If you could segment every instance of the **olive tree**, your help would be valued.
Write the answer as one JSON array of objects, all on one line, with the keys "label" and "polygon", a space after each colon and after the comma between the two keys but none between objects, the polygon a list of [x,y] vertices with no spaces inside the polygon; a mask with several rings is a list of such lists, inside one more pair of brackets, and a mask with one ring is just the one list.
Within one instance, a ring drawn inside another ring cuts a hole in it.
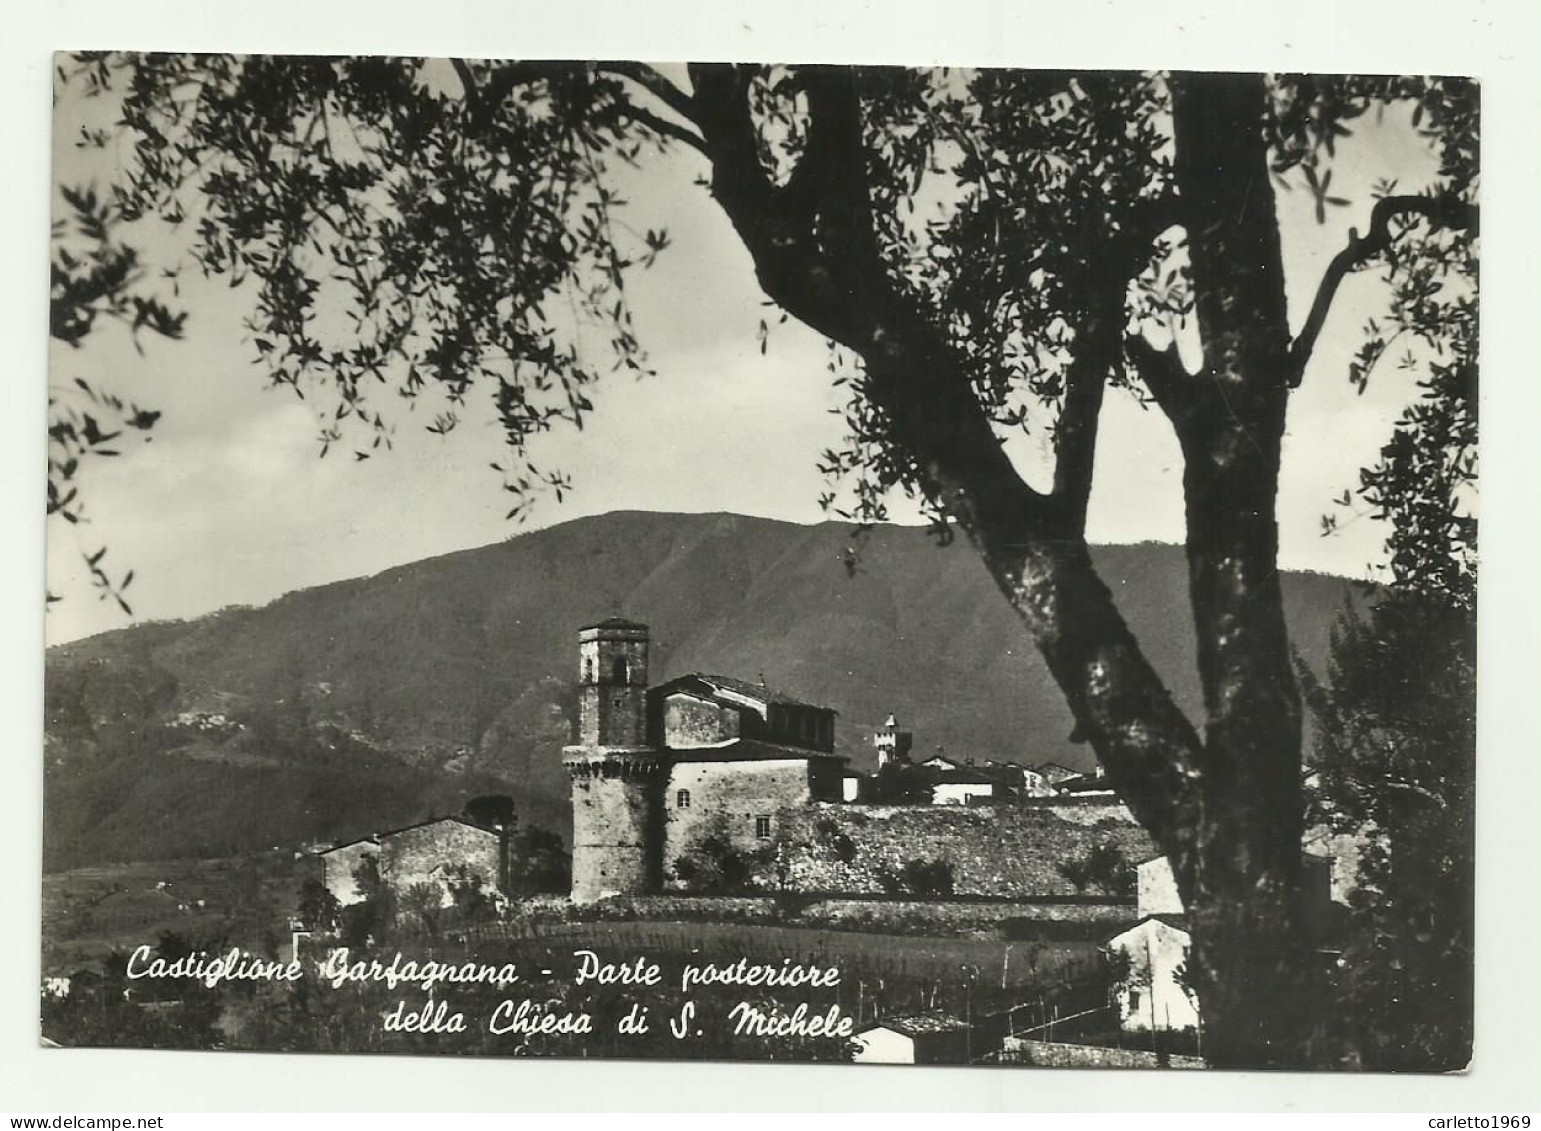
[{"label": "olive tree", "polygon": [[[432,431],[449,432],[467,396],[494,399],[510,453],[498,466],[517,516],[542,492],[563,493],[563,473],[532,463],[535,437],[561,423],[583,425],[593,384],[609,371],[648,371],[624,285],[670,245],[619,187],[666,150],[685,151],[699,170],[676,187],[727,214],[769,303],[831,342],[833,379],[849,390],[846,445],[825,454],[830,510],[863,523],[885,517],[885,499],[904,491],[974,548],[1042,656],[1112,784],[1170,859],[1193,924],[1192,976],[1217,1064],[1296,1064],[1311,1054],[1305,944],[1296,899],[1301,839],[1301,710],[1281,604],[1275,507],[1286,409],[1345,275],[1368,266],[1417,275],[1388,317],[1404,322],[1475,262],[1477,89],[1467,80],[1201,74],[913,70],[876,67],[694,64],[681,71],[622,62],[78,55],[61,66],[61,79],[122,100],[121,125],[136,155],[114,189],[120,214],[190,228],[194,259],[207,275],[256,282],[250,335],[272,381],[329,404],[322,451],[347,442],[361,459],[387,445],[402,401],[432,401]],[[1104,394],[1128,388],[1174,431],[1182,452],[1190,594],[1204,702],[1202,719],[1183,713],[1141,650],[1087,551],[1086,521]],[[1442,159],[1436,183],[1384,194],[1327,272],[1297,336],[1289,332],[1276,186],[1303,188],[1328,209],[1334,149],[1363,113],[1407,102]],[[1023,428],[1052,436],[1053,476],[1030,484],[1003,444]],[[1366,378],[1391,338],[1371,327],[1354,376]],[[1201,364],[1186,366],[1175,333],[1195,329]],[[345,333],[317,311],[346,312]]]}]

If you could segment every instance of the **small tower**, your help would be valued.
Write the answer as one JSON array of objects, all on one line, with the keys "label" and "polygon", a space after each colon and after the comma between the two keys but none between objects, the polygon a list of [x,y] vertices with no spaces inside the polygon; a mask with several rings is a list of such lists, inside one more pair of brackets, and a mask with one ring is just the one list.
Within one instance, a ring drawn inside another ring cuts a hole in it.
[{"label": "small tower", "polygon": [[578,744],[564,749],[564,763],[573,781],[573,900],[586,903],[612,895],[643,893],[655,887],[662,763],[657,749],[649,745],[646,730],[646,694],[648,679],[648,627],[616,617],[579,629],[579,709]]},{"label": "small tower", "polygon": [[913,744],[913,732],[901,730],[894,714],[889,714],[882,729],[874,735],[874,743],[877,753],[878,766],[880,770],[895,762],[908,762],[909,754]]},{"label": "small tower", "polygon": [[633,747],[646,745],[646,692],[648,684],[649,629],[646,625],[616,617],[579,629],[580,692],[578,744],[589,747]]}]

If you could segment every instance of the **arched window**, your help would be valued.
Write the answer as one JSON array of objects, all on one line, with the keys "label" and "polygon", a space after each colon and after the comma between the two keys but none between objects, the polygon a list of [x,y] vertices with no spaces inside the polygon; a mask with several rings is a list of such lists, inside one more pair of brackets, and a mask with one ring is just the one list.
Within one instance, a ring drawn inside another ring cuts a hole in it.
[{"label": "arched window", "polygon": [[595,662],[591,659],[585,657],[582,667],[582,681],[585,683],[592,683],[595,679]]},{"label": "arched window", "polygon": [[623,685],[629,683],[629,663],[625,657],[615,657],[612,663],[612,683]]},{"label": "arched window", "polygon": [[691,799],[690,791],[687,789],[681,789],[677,791],[676,800],[676,807],[679,809],[685,809],[690,807]]}]

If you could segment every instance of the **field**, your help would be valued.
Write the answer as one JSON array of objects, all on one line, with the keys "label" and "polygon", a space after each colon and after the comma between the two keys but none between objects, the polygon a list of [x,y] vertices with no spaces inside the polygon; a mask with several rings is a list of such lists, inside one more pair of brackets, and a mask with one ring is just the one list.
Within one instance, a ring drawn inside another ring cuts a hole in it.
[{"label": "field", "polygon": [[[591,948],[606,958],[632,954],[672,957],[694,952],[741,955],[753,961],[775,961],[789,956],[796,961],[835,966],[872,981],[958,982],[971,981],[982,988],[1033,987],[1048,981],[1080,980],[1095,972],[1099,951],[1092,941],[1032,942],[827,930],[807,927],[655,921],[608,922],[545,924],[527,938],[554,948]],[[490,939],[500,932],[496,925],[483,932]]]},{"label": "field", "polygon": [[188,939],[225,938],[248,949],[259,949],[266,940],[288,944],[288,924],[302,880],[313,873],[314,863],[285,850],[232,858],[140,863],[83,868],[45,875],[42,880],[42,967],[45,974],[61,974],[97,965],[114,952],[126,952],[141,944],[154,944],[167,931]]}]

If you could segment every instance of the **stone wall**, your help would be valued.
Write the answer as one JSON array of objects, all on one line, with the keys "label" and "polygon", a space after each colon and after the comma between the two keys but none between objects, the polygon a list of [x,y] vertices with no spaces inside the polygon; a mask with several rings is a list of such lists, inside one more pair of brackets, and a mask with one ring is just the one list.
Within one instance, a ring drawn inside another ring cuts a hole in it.
[{"label": "stone wall", "polygon": [[362,898],[354,874],[366,856],[376,857],[381,877],[399,896],[418,883],[440,887],[447,902],[449,873],[463,867],[481,876],[485,888],[498,891],[503,881],[503,843],[500,834],[453,819],[444,819],[390,833],[377,840],[366,839],[320,854],[324,884],[341,905],[356,903]]},{"label": "stone wall", "polygon": [[778,818],[776,876],[766,875],[767,883],[782,882],[795,891],[867,895],[894,894],[896,880],[912,860],[951,866],[953,895],[1015,898],[1040,898],[1080,894],[1059,869],[1059,863],[1084,857],[1097,844],[1112,843],[1132,865],[1155,854],[1149,837],[1120,802],[1097,799],[1084,801],[1048,801],[1005,807],[813,805],[783,811]]},{"label": "stone wall", "polygon": [[609,683],[583,686],[579,690],[579,740],[582,745],[589,747],[642,745],[646,740],[645,688]]},{"label": "stone wall", "polygon": [[579,743],[587,747],[640,745],[646,742],[646,689],[648,682],[648,642],[646,629],[640,626],[602,628],[595,626],[580,631]]},{"label": "stone wall", "polygon": [[814,901],[798,911],[797,920],[815,926],[844,930],[944,935],[984,933],[1011,939],[1076,939],[1100,942],[1129,922],[1133,907],[1127,903],[1055,904],[1014,901],[916,900],[862,899],[831,897]]},{"label": "stone wall", "polygon": [[712,745],[739,737],[741,730],[741,711],[709,702],[684,692],[669,694],[662,706],[663,745],[677,749]]},{"label": "stone wall", "polygon": [[[746,855],[770,852],[783,824],[811,801],[809,760],[800,759],[725,762],[679,761],[672,765],[663,799],[663,872],[666,886],[679,887],[675,866],[681,858],[696,851],[705,838],[716,836]],[[769,819],[768,837],[757,836],[757,820]]]},{"label": "stone wall", "polygon": [[1000,1058],[1003,1063],[1028,1064],[1047,1067],[1157,1068],[1161,1067],[1199,1069],[1207,1067],[1201,1058],[1181,1055],[1161,1056],[1152,1051],[1030,1040],[1016,1037],[1007,1037]]},{"label": "stone wall", "polygon": [[1133,906],[1127,903],[1044,903],[1024,901],[863,899],[844,897],[793,899],[768,895],[725,896],[675,892],[605,899],[598,902],[578,904],[555,898],[537,898],[520,901],[518,915],[521,921],[544,924],[620,921],[730,923],[793,926],[836,931],[940,937],[990,937],[1012,942],[1025,940],[1102,942],[1130,921]]}]

